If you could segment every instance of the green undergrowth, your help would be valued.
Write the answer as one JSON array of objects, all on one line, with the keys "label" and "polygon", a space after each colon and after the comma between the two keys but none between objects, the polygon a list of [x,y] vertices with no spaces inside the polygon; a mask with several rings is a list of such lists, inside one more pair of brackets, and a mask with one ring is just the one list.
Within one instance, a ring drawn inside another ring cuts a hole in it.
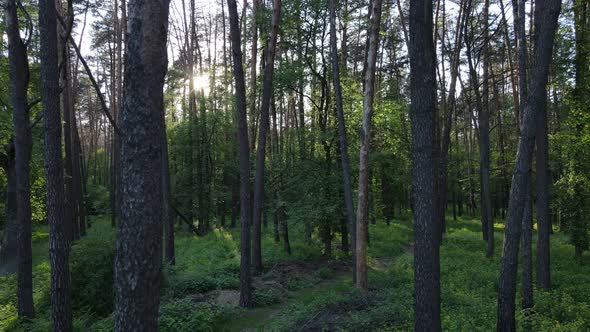
[{"label": "green undergrowth", "polygon": [[[289,305],[265,325],[264,331],[290,331],[303,327],[307,330],[372,331],[413,331],[413,254],[407,247],[401,246],[402,254],[394,258],[386,271],[373,270],[369,272],[369,290],[366,294],[353,289],[351,284],[341,288],[331,288],[319,293],[309,302],[296,302]],[[481,238],[480,224],[476,221],[461,220],[450,223],[441,248],[441,317],[443,329],[447,331],[490,331],[495,329],[497,285],[503,234],[503,225],[496,224],[495,243],[495,256],[491,259],[485,258],[485,244]],[[587,253],[581,261],[574,258],[574,249],[563,234],[554,234],[551,239],[553,288],[549,291],[535,290],[535,307],[526,311],[518,310],[516,316],[519,331],[590,331],[590,258]],[[375,257],[383,252],[379,250],[372,250]],[[517,294],[517,306],[520,307],[521,297]],[[369,252],[376,247],[370,245]],[[396,227],[404,229],[403,224]]]},{"label": "green undergrowth", "polygon": [[[235,307],[195,300],[194,296],[218,290],[239,290],[239,229],[214,228],[209,234],[199,237],[187,232],[182,226],[176,229],[176,266],[164,266],[162,274],[162,295],[159,324],[159,331],[207,331],[236,311]],[[112,331],[114,303],[113,278],[113,266],[115,242],[115,233],[107,217],[94,217],[87,235],[73,245],[70,257],[71,291],[75,330]],[[50,268],[48,256],[48,230],[46,226],[36,226],[33,235],[33,278],[36,319],[18,321],[16,307],[16,274],[0,276],[0,331],[51,331],[50,316]],[[320,244],[315,234],[311,245],[303,241],[303,228],[291,227],[292,255],[285,254],[281,243],[274,243],[270,229],[265,230],[263,238],[263,254],[266,266],[293,261],[313,261],[321,258]],[[283,295],[272,289],[254,290],[254,303],[258,308],[281,302]],[[310,286],[310,279],[317,282],[330,277],[331,269],[322,269],[309,279],[292,278],[287,281],[288,288],[295,290]]]},{"label": "green undergrowth", "polygon": [[[197,237],[178,228],[176,240],[176,265],[163,270],[162,295],[159,323],[159,331],[237,331],[245,329],[271,331],[315,330],[372,331],[413,331],[413,255],[411,222],[395,220],[389,227],[380,221],[375,225],[370,225],[369,262],[369,292],[360,292],[353,287],[350,273],[322,263],[321,245],[315,233],[310,244],[303,242],[303,228],[290,228],[292,255],[286,255],[281,243],[274,243],[270,228],[263,235],[263,254],[266,271],[258,278],[260,282],[281,286],[254,289],[254,308],[246,310],[202,298],[223,290],[235,296],[239,287],[239,229],[215,229],[205,236]],[[496,224],[494,259],[485,259],[485,245],[481,237],[481,227],[478,221],[462,219],[449,222],[441,250],[441,318],[444,331],[487,331],[495,329],[496,296],[503,231],[502,223]],[[549,331],[590,331],[590,256],[586,253],[581,260],[574,259],[574,249],[562,233],[552,235],[552,289],[546,292],[535,289],[535,305],[531,310],[517,312],[518,330]],[[112,265],[115,237],[109,221],[104,218],[94,218],[89,234],[72,246],[71,261],[72,301],[75,331],[112,331],[114,301]],[[34,300],[37,318],[31,321],[18,321],[16,317],[16,276],[0,276],[0,331],[50,331],[48,239],[47,227],[38,226],[33,235]],[[277,272],[281,267],[295,269],[296,273]],[[336,258],[346,258],[340,251],[334,248]],[[297,270],[302,263],[308,264],[305,271]],[[517,293],[517,306],[521,299]],[[338,242],[336,233],[334,245]]]}]

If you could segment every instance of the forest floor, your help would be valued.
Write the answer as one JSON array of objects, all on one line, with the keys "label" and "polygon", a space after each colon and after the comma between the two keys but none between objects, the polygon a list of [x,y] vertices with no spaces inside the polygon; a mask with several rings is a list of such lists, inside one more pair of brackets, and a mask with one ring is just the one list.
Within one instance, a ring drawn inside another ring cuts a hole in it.
[{"label": "forest floor", "polygon": [[[264,271],[253,279],[255,308],[243,309],[236,307],[239,296],[239,230],[216,229],[206,236],[197,237],[187,233],[184,227],[177,229],[176,266],[164,269],[159,326],[159,331],[323,331],[348,330],[413,331],[413,254],[411,221],[395,220],[389,227],[381,222],[370,226],[369,263],[369,290],[363,293],[352,286],[349,258],[334,247],[331,259],[323,258],[319,241],[314,235],[311,245],[302,241],[303,229],[295,226],[290,229],[292,256],[282,250],[282,243],[274,243],[270,229],[266,230],[263,239]],[[452,331],[487,331],[494,330],[497,282],[503,231],[501,224],[496,224],[496,256],[491,259],[485,258],[485,244],[481,239],[479,221],[461,219],[448,222],[448,230],[441,248],[441,317],[444,330]],[[549,292],[535,291],[535,306],[529,310],[516,312],[521,330],[525,325],[536,331],[590,331],[590,256],[587,252],[580,261],[574,258],[574,251],[563,234],[557,233],[552,236],[552,275],[553,287]],[[72,299],[76,331],[111,331],[113,322],[112,261],[114,254],[114,232],[106,217],[94,218],[89,234],[72,247],[71,261]],[[50,331],[49,306],[49,267],[47,249],[47,227],[37,226],[33,238],[34,296],[38,317],[29,323],[16,320],[16,276],[0,276],[0,331]]]}]

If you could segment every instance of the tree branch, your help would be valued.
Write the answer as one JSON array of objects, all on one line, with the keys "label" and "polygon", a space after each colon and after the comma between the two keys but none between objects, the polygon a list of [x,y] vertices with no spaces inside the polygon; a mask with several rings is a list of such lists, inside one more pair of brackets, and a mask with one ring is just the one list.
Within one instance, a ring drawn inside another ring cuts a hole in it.
[{"label": "tree branch", "polygon": [[[109,111],[105,100],[103,95],[87,63],[83,57],[81,53],[79,48],[70,33],[67,36],[79,59],[85,69],[90,80],[92,84],[95,89],[102,107],[104,113],[108,119],[111,125],[117,134],[121,137],[123,136],[123,133],[117,125],[115,121]],[[67,27],[62,16],[58,14],[57,17],[60,24],[64,27]]]}]

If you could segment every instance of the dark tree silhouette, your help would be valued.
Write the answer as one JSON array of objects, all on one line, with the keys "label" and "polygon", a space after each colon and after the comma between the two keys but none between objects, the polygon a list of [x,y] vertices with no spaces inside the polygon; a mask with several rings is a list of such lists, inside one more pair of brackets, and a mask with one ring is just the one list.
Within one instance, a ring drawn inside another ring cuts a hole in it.
[{"label": "dark tree silhouette", "polygon": [[240,217],[241,225],[240,248],[241,252],[240,273],[240,306],[245,307],[250,307],[252,303],[250,264],[250,168],[248,138],[248,132],[246,108],[246,98],[245,83],[242,59],[240,32],[236,2],[235,0],[227,0],[230,25],[230,32],[232,48],[233,66],[236,94],[236,115],[238,127],[239,157],[240,183]]},{"label": "dark tree silhouette", "polygon": [[281,12],[281,0],[274,0],[271,28],[268,44],[266,48],[266,55],[264,71],[263,92],[261,103],[259,132],[256,159],[256,170],[254,186],[253,216],[252,223],[253,227],[252,231],[252,264],[254,269],[259,272],[262,270],[261,237],[261,219],[264,202],[264,176],[267,134],[269,127],[269,116],[270,104],[273,92],[273,87],[272,83],[273,77],[276,48]]},{"label": "dark tree silhouette", "polygon": [[29,79],[29,70],[26,46],[20,36],[17,9],[17,4],[15,0],[7,0],[6,5],[6,28],[8,37],[9,55],[9,73],[11,85],[11,98],[13,111],[15,162],[17,220],[18,228],[17,242],[18,246],[18,264],[17,295],[18,313],[19,317],[34,318],[32,267],[31,230],[30,165],[32,143],[27,94]]},{"label": "dark tree silhouette", "polygon": [[163,90],[164,80],[167,69],[167,51],[166,47],[169,5],[168,0],[133,0],[128,3],[129,26],[126,43],[123,105],[120,122],[123,135],[121,139],[121,183],[123,195],[118,227],[117,246],[115,262],[115,291],[116,295],[115,324],[115,331],[156,331],[160,297],[160,284],[162,249],[163,186],[162,176],[163,148],[162,139],[165,128],[162,114],[164,106]]},{"label": "dark tree silhouette", "polygon": [[561,7],[561,0],[537,0],[535,9],[534,18],[535,28],[534,47],[535,51],[529,93],[526,100],[521,100],[525,105],[523,109],[523,116],[517,153],[510,194],[508,213],[505,226],[504,241],[498,289],[497,324],[498,331],[515,331],[515,295],[519,245],[524,207],[530,184],[530,176],[538,114],[546,107],[546,89],[555,33],[557,26],[557,20]]},{"label": "dark tree silhouette", "polygon": [[45,129],[45,171],[47,191],[47,217],[49,225],[49,253],[51,268],[51,296],[53,331],[72,331],[72,318],[70,298],[69,261],[70,242],[65,217],[65,208],[64,175],[62,155],[62,134],[61,125],[57,33],[57,21],[56,4],[54,0],[39,0],[40,47],[42,95]]},{"label": "dark tree silhouette", "polygon": [[412,133],[412,165],[414,208],[414,237],[415,245],[414,264],[415,272],[414,276],[415,288],[415,331],[437,331],[441,330],[440,317],[440,275],[438,233],[436,214],[435,162],[434,158],[435,140],[435,102],[436,84],[435,69],[436,63],[433,36],[432,0],[411,0],[409,17],[410,29],[409,55],[410,59],[410,83],[411,105],[410,109]]}]

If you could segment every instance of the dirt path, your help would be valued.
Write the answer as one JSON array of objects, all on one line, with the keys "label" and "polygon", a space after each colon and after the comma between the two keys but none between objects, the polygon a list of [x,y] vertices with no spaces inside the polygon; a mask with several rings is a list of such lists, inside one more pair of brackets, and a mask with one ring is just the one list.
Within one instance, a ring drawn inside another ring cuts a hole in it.
[{"label": "dirt path", "polygon": [[260,307],[245,310],[239,313],[230,321],[224,323],[217,327],[216,330],[223,331],[242,331],[247,332],[264,330],[266,324],[267,324],[291,304],[298,301],[306,301],[310,300],[320,292],[325,292],[330,290],[335,285],[351,280],[350,272],[342,271],[338,271],[329,279],[323,280],[310,287],[288,292],[287,296],[279,303],[270,306]]},{"label": "dirt path", "polygon": [[[339,285],[343,283],[352,281],[351,269],[341,266],[336,266],[334,273],[329,279],[322,280],[309,287],[307,287],[294,291],[287,291],[281,302],[273,305],[262,307],[258,307],[242,311],[237,314],[230,320],[219,325],[215,330],[224,331],[243,331],[247,332],[256,331],[264,331],[268,324],[285,309],[290,305],[299,301],[304,302],[310,302],[320,294],[332,291]],[[314,272],[309,268],[316,269],[322,265],[317,262],[299,262],[294,265],[291,263],[279,268],[279,275],[273,278],[273,282],[294,273],[305,274],[309,274]],[[370,259],[370,268],[382,272],[387,271],[394,261],[395,257],[382,257]],[[412,246],[407,244],[402,251],[407,253],[412,251]],[[299,263],[299,268],[303,268],[303,270],[296,269]]]},{"label": "dirt path", "polygon": [[[246,310],[241,310],[234,316],[216,327],[215,331],[264,331],[272,321],[293,303],[302,302],[311,302],[320,294],[336,290],[339,285],[352,282],[351,267],[335,261],[297,261],[293,262],[282,262],[275,265],[263,276],[255,278],[253,284],[257,289],[268,287],[279,289],[283,292],[283,297],[280,302],[269,306],[258,307]],[[317,272],[328,267],[333,273],[330,277],[316,282],[312,285],[293,291],[286,290],[287,280],[294,277],[305,278],[317,278]],[[390,268],[396,257],[376,257],[369,260],[369,267],[374,270],[384,272]],[[402,253],[413,253],[413,244],[402,244]],[[235,291],[237,295],[239,299],[239,292]],[[309,323],[314,323],[312,318]]]}]

